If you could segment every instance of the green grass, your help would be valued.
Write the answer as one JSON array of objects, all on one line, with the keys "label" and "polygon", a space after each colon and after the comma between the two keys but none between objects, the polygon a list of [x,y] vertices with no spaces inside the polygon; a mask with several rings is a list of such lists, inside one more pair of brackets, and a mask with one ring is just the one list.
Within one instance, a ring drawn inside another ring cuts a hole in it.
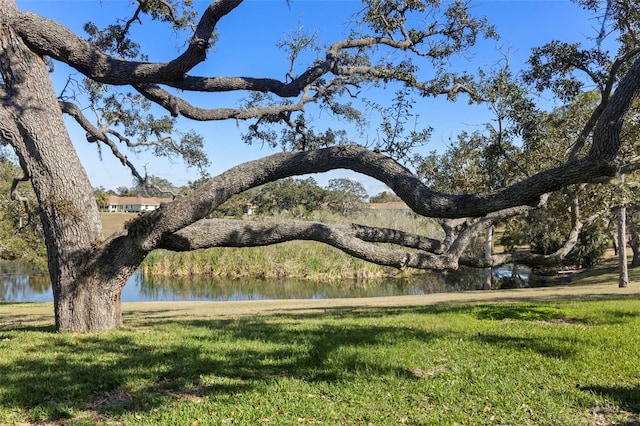
[{"label": "green grass", "polygon": [[164,425],[279,424],[419,425],[442,424],[580,425],[638,421],[640,413],[640,332],[640,298],[632,294],[618,298],[515,303],[450,304],[404,308],[333,309],[322,313],[276,314],[218,319],[191,319],[159,315],[152,319],[137,312],[125,312],[125,329],[94,335],[55,334],[50,327],[26,326],[17,321],[0,321],[0,423],[47,422],[66,424],[160,424]]}]

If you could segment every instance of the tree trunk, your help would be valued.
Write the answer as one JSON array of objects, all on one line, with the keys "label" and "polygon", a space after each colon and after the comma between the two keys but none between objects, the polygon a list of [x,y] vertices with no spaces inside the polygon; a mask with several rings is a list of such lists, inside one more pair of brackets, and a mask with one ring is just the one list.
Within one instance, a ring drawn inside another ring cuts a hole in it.
[{"label": "tree trunk", "polygon": [[96,280],[93,285],[85,281],[71,290],[66,286],[60,287],[58,296],[54,295],[55,303],[55,313],[56,329],[60,332],[104,331],[123,326],[122,322],[120,298],[121,288],[110,293],[100,288],[101,280]]},{"label": "tree trunk", "polygon": [[620,207],[618,214],[618,247],[619,269],[619,287],[621,288],[628,287],[629,280],[628,279],[627,257],[626,242],[626,209],[624,205]]},{"label": "tree trunk", "polygon": [[41,209],[40,216],[43,226],[48,255],[48,264],[53,290],[57,331],[93,331],[110,329],[121,325],[120,305],[120,291],[124,283],[115,292],[113,288],[108,292],[102,291],[98,272],[103,265],[87,265],[88,260],[102,239],[102,228],[99,213],[88,177],[76,154],[69,135],[43,58],[31,51],[12,30],[11,21],[16,11],[15,2],[11,0],[0,0],[0,71],[4,84],[0,89],[0,136],[13,147],[16,153],[26,166]]},{"label": "tree trunk", "polygon": [[[485,230],[485,236],[484,247],[485,255],[485,259],[491,259],[493,252],[493,227],[491,226]],[[490,267],[484,269],[484,289],[488,290],[492,290],[492,268]]]},{"label": "tree trunk", "polygon": [[635,268],[636,267],[640,266],[640,235],[636,234],[632,232],[631,237],[629,241],[629,245],[632,250],[632,259],[631,266]]}]

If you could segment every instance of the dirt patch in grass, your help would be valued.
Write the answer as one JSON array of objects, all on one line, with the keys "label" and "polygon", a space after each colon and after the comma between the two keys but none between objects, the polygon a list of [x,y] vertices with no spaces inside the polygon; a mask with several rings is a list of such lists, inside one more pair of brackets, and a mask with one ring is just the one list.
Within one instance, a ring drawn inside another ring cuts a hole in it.
[{"label": "dirt patch in grass", "polygon": [[118,388],[99,396],[91,405],[91,407],[103,409],[104,407],[108,407],[116,405],[120,405],[129,402],[132,398],[131,394],[125,390]]},{"label": "dirt patch in grass", "polygon": [[599,406],[590,411],[590,426],[608,426],[613,425],[636,426],[640,426],[640,419],[634,416],[634,414],[614,406]]},{"label": "dirt patch in grass", "polygon": [[536,322],[540,324],[551,325],[566,325],[571,326],[582,325],[580,322],[570,318],[553,318],[553,319],[542,321],[541,321]]}]

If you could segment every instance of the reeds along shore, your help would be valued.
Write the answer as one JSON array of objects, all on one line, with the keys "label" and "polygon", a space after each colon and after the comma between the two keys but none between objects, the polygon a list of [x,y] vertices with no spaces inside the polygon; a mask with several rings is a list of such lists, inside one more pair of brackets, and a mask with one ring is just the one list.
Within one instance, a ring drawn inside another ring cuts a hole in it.
[{"label": "reeds along shore", "polygon": [[[285,278],[327,280],[360,279],[376,279],[401,276],[403,273],[394,268],[377,265],[357,259],[337,249],[320,243],[305,241],[293,241],[272,246],[244,248],[215,248],[183,253],[176,253],[159,250],[151,253],[141,267],[145,276],[194,276],[198,275],[231,278],[247,278],[280,279]],[[343,218],[320,211],[313,219],[326,222],[356,222],[426,234],[433,233],[436,227],[424,219],[401,213],[386,211],[372,211],[366,210],[358,213],[357,217]]]},{"label": "reeds along shore", "polygon": [[147,276],[211,276],[227,278],[247,278],[278,279],[289,278],[323,280],[362,279],[373,279],[400,276],[401,272],[394,268],[379,266],[352,257],[336,249],[317,243],[301,241],[295,241],[268,247],[236,248],[216,248],[184,253],[176,253],[164,251],[152,252],[142,265],[143,274]]}]

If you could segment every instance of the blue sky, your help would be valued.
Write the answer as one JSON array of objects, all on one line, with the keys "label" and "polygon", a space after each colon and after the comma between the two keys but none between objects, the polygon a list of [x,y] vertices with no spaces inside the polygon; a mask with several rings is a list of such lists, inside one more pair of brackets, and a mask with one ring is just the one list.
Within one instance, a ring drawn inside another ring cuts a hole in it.
[{"label": "blue sky", "polygon": [[[219,40],[210,53],[208,61],[198,67],[192,74],[283,78],[289,66],[285,53],[276,49],[275,44],[300,24],[307,32],[317,32],[322,40],[331,42],[346,34],[350,17],[359,9],[360,3],[354,0],[292,0],[290,8],[284,0],[248,0],[220,22],[218,29]],[[598,22],[568,0],[480,0],[472,3],[476,14],[486,16],[501,36],[501,41],[483,41],[469,55],[452,61],[452,67],[472,71],[495,64],[502,57],[498,50],[507,52],[513,70],[521,69],[531,49],[553,39],[591,44],[590,38],[597,33]],[[61,22],[81,35],[84,22],[91,20],[99,26],[114,22],[115,18],[126,18],[129,0],[17,0],[19,7]],[[185,131],[192,128],[204,136],[212,163],[209,172],[214,175],[242,162],[262,157],[276,151],[264,147],[244,145],[239,138],[244,125],[233,122],[196,123],[182,119],[179,126]],[[468,106],[465,98],[454,104],[442,99],[428,99],[416,106],[413,111],[420,115],[420,125],[435,127],[432,139],[426,150],[440,149],[461,130],[473,131],[490,118],[483,106]],[[103,159],[99,158],[95,146],[86,142],[83,131],[70,123],[70,132],[93,185],[108,188],[132,185],[131,174],[105,152]],[[135,29],[151,61],[162,61],[173,57],[182,46],[182,39],[171,32],[161,33],[157,25],[146,22]],[[171,162],[146,155],[130,156],[141,170],[167,179],[178,186],[198,178],[196,170],[189,170],[178,160]],[[383,185],[368,178],[345,171],[336,171],[327,176],[315,176],[323,186],[328,178],[345,177],[357,179],[364,184],[371,196],[385,189]],[[236,106],[234,95],[200,94],[189,99],[203,107],[222,106]],[[66,78],[66,67],[57,64],[54,83],[60,91]],[[208,3],[195,0],[196,10],[202,10]]]}]

